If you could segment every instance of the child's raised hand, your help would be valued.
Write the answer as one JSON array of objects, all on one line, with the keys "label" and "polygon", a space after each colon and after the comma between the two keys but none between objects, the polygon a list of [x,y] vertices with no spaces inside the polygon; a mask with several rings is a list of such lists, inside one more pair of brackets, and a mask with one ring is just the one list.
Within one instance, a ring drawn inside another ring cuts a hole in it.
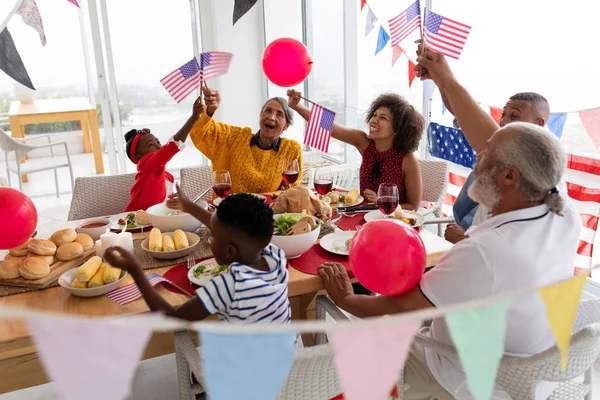
[{"label": "child's raised hand", "polygon": [[104,251],[104,260],[109,264],[114,267],[122,269],[131,273],[142,271],[142,266],[132,253],[130,253],[126,250],[120,247],[114,246],[116,247],[110,247]]},{"label": "child's raised hand", "polygon": [[200,95],[196,100],[193,105],[193,109],[192,116],[196,118],[197,120],[202,113],[204,109],[204,105],[202,101],[202,95]]},{"label": "child's raised hand", "polygon": [[178,197],[176,193],[173,193],[169,194],[166,201],[166,205],[169,209],[176,210],[182,210],[180,202]]}]

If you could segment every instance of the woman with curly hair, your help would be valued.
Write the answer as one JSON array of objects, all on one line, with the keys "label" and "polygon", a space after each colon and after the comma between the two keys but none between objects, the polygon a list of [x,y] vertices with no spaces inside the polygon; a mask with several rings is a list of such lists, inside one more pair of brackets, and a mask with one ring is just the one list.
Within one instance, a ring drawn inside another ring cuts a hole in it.
[{"label": "woman with curly hair", "polygon": [[[418,159],[413,153],[418,147],[424,127],[424,118],[402,97],[393,93],[384,93],[377,97],[372,103],[367,113],[366,120],[369,127],[368,134],[361,130],[348,128],[338,124],[333,124],[332,137],[356,147],[361,154],[363,159],[360,169],[360,192],[369,203],[377,203],[377,191],[380,183],[393,183],[397,185],[399,194],[399,202],[404,210],[418,210],[421,201],[422,189],[421,173]],[[287,90],[289,106],[301,115],[305,120],[309,119],[310,109],[300,104],[301,93],[293,90]]]}]

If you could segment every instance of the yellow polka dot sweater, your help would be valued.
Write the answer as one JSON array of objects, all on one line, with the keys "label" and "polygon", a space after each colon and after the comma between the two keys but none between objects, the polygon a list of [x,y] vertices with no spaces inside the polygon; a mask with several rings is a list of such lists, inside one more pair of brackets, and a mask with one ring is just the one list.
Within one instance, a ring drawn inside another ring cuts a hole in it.
[{"label": "yellow polka dot sweater", "polygon": [[277,191],[282,183],[282,160],[298,159],[300,174],[295,184],[300,184],[302,178],[301,147],[299,143],[291,139],[281,138],[278,152],[273,149],[263,150],[254,145],[249,145],[254,134],[249,127],[237,127],[218,122],[207,115],[205,110],[192,129],[190,135],[192,141],[197,149],[212,161],[213,170],[228,170],[231,176],[233,193],[245,192],[258,193],[265,193]]}]

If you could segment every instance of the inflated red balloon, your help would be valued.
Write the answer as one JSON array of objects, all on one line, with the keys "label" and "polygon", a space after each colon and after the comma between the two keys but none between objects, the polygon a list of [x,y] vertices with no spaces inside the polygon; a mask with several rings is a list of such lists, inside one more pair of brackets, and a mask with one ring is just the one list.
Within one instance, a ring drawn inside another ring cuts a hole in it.
[{"label": "inflated red balloon", "polygon": [[300,42],[291,38],[281,38],[275,40],[268,45],[263,54],[262,61],[262,67],[265,74],[270,81],[278,86],[287,87],[295,86],[303,81],[307,77],[311,70],[313,61],[308,49]]},{"label": "inflated red balloon", "polygon": [[18,190],[8,187],[0,187],[0,249],[6,250],[19,246],[27,241],[35,231],[37,224],[38,217],[36,208],[30,198]]},{"label": "inflated red balloon", "polygon": [[356,233],[350,247],[350,264],[357,279],[365,287],[373,292],[385,295],[397,295],[412,289],[420,280],[425,270],[426,262],[426,254],[423,242],[418,232],[408,225],[393,219],[379,219],[366,224]]}]

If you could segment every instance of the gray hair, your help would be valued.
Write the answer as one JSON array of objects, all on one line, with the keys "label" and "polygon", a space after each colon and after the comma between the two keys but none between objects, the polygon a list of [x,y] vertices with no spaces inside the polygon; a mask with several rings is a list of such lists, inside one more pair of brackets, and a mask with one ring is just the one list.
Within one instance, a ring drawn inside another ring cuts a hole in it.
[{"label": "gray hair", "polygon": [[559,215],[564,215],[565,199],[556,191],[556,186],[560,181],[566,169],[567,160],[566,154],[559,141],[549,130],[534,124],[519,122],[513,122],[500,130],[511,130],[515,134],[510,138],[500,143],[495,152],[497,162],[505,168],[516,168],[520,174],[520,178],[518,182],[518,187],[529,202],[543,201],[550,207],[551,211]]},{"label": "gray hair", "polygon": [[281,97],[273,97],[266,101],[263,105],[261,109],[261,114],[263,113],[268,103],[272,101],[276,101],[282,106],[285,115],[286,121],[289,125],[293,125],[293,116],[294,114],[292,110],[289,106],[287,100]]}]

